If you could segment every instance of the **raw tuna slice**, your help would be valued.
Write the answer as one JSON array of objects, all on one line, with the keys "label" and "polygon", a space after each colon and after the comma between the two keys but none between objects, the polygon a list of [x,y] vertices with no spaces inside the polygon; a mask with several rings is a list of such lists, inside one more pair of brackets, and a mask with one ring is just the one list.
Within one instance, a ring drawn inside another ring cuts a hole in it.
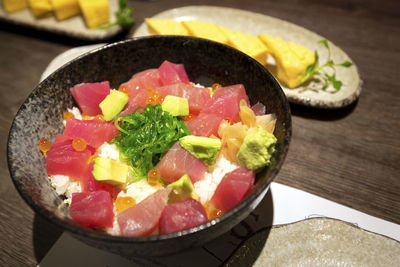
[{"label": "raw tuna slice", "polygon": [[51,149],[47,154],[46,160],[47,166],[47,175],[64,175],[76,178],[81,178],[85,173],[87,169],[88,165],[87,163],[92,153],[87,149],[81,152],[76,151],[72,146],[72,140],[62,140],[64,141],[59,141],[52,145]]},{"label": "raw tuna slice", "polygon": [[110,92],[109,81],[94,83],[84,83],[78,84],[71,88],[71,92],[80,109],[84,115],[94,116],[102,113],[99,105]]},{"label": "raw tuna slice", "polygon": [[102,227],[112,227],[113,223],[114,216],[113,209],[113,202],[111,198],[109,193],[105,191],[96,191],[94,192],[87,192],[73,193],[71,203],[70,210],[70,214],[73,220],[77,223],[81,225],[89,228]]},{"label": "raw tuna slice", "polygon": [[190,82],[186,72],[183,64],[175,64],[168,61],[164,61],[160,66],[158,69],[160,79],[163,85],[169,85],[179,83],[188,83]]},{"label": "raw tuna slice", "polygon": [[104,121],[96,120],[85,120],[69,119],[66,124],[65,130],[64,131],[64,135],[72,139],[79,137],[86,139],[87,144],[96,149],[105,142],[109,141],[115,137],[117,133],[117,129],[112,123],[108,123]]},{"label": "raw tuna slice", "polygon": [[161,87],[156,90],[160,95],[164,97],[168,95],[172,95],[188,99],[189,105],[189,113],[197,115],[204,106],[211,98],[210,94],[209,89],[205,88],[200,88],[195,86],[191,84],[181,83],[174,84]]},{"label": "raw tuna slice", "polygon": [[181,147],[181,146],[178,142],[173,145],[156,166],[155,168],[159,170],[161,174],[163,180],[169,182],[173,182],[181,178],[184,174],[188,174],[193,184],[194,183],[203,179],[204,175],[206,171],[207,167],[204,163],[195,157],[188,151]]},{"label": "raw tuna slice", "polygon": [[159,74],[157,69],[150,69],[143,71],[133,75],[130,80],[126,82],[121,84],[120,87],[126,87],[128,90],[128,94],[131,98],[131,92],[134,92],[139,89],[145,89],[150,88],[154,89],[159,87],[162,86],[162,85]]},{"label": "raw tuna slice", "polygon": [[223,119],[222,117],[218,115],[212,114],[203,113],[201,112],[198,116],[193,119],[186,122],[186,125],[188,129],[191,133],[192,135],[210,137],[208,136],[212,135],[218,136],[218,129],[220,124]]},{"label": "raw tuna slice", "polygon": [[162,214],[160,219],[159,228],[160,234],[165,234],[179,231],[193,227],[199,225],[208,221],[207,215],[205,210],[201,203],[193,199],[187,199],[185,201],[168,205],[164,210]]},{"label": "raw tuna slice", "polygon": [[133,206],[120,213],[117,217],[117,221],[119,225],[120,229],[122,235],[127,236],[143,236],[147,235],[151,233],[157,228],[159,223],[160,217],[164,209],[167,204],[169,192],[173,189],[169,188],[159,190],[148,197],[136,205]]},{"label": "raw tuna slice", "polygon": [[113,185],[96,181],[92,173],[94,164],[94,162],[92,162],[88,167],[86,171],[82,177],[80,178],[80,182],[82,190],[82,191],[87,192],[92,192],[101,190],[109,192],[112,198],[115,199],[120,191],[121,191],[121,188]]},{"label": "raw tuna slice", "polygon": [[221,210],[225,213],[240,203],[245,195],[249,190],[254,183],[255,173],[247,168],[241,167],[225,175],[217,187],[215,192],[210,202],[217,208]]},{"label": "raw tuna slice", "polygon": [[123,117],[134,112],[138,106],[146,107],[146,101],[149,95],[147,89],[140,87],[137,89],[131,89],[129,92],[128,97],[129,95],[129,100],[125,108],[118,116]]},{"label": "raw tuna slice", "polygon": [[216,90],[213,95],[211,100],[206,103],[202,113],[213,114],[218,115],[223,118],[229,118],[235,121],[240,110],[240,100],[245,99],[248,105],[249,104],[247,95],[246,94],[244,86],[242,84],[232,85],[233,86],[222,87]]}]

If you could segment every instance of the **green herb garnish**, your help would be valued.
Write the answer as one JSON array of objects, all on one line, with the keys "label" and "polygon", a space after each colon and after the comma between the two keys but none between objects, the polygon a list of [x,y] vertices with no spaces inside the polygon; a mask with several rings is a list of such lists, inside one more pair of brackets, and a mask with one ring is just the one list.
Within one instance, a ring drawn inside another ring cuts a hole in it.
[{"label": "green herb garnish", "polygon": [[[307,67],[304,75],[301,81],[302,83],[314,76],[319,76],[323,79],[324,83],[323,89],[326,89],[331,83],[336,92],[340,90],[342,86],[342,82],[336,79],[336,71],[335,67],[339,66],[348,68],[353,65],[350,61],[345,61],[339,64],[334,63],[331,58],[330,49],[327,40],[323,39],[318,42],[322,44],[328,49],[328,60],[323,65],[319,66],[319,56],[317,51],[314,52],[315,56],[314,62]],[[330,69],[332,74],[328,73],[326,70],[326,68]]]},{"label": "green herb garnish", "polygon": [[131,17],[134,12],[134,8],[132,7],[128,7],[127,4],[127,0],[119,0],[119,9],[116,13],[116,21],[112,23],[102,26],[100,26],[100,29],[108,29],[118,25],[122,27],[123,28],[127,28],[131,27],[134,23],[134,19]]},{"label": "green herb garnish", "polygon": [[159,162],[163,154],[170,149],[170,147],[182,137],[190,134],[183,120],[173,116],[167,112],[163,111],[160,104],[154,105],[149,104],[145,108],[138,107],[135,112],[124,117],[118,117],[115,121],[115,125],[119,131],[119,135],[110,142],[115,143],[119,149],[123,160],[130,162],[134,169],[136,176],[142,178],[147,177],[147,173]]}]

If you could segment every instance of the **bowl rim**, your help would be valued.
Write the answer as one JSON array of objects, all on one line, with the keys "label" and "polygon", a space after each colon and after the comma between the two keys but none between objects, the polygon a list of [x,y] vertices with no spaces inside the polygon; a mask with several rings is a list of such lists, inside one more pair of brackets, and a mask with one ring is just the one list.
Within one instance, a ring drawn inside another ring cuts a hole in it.
[{"label": "bowl rim", "polygon": [[[13,119],[9,132],[7,142],[7,160],[9,172],[15,187],[26,203],[37,213],[47,220],[64,230],[66,230],[75,235],[81,236],[100,241],[111,242],[115,241],[119,243],[131,244],[152,243],[178,238],[182,238],[188,235],[195,234],[200,234],[204,231],[213,228],[221,222],[225,221],[230,217],[238,214],[257,199],[260,195],[268,190],[270,184],[278,173],[287,155],[290,143],[292,132],[290,105],[280,85],[268,70],[258,62],[246,54],[227,45],[206,39],[196,37],[171,35],[169,36],[150,36],[136,37],[107,44],[89,51],[66,63],[51,74],[37,85],[35,87],[21,105]],[[12,169],[12,161],[10,158],[10,142],[12,133],[15,127],[15,120],[21,112],[27,100],[33,97],[35,92],[39,90],[40,85],[50,79],[57,72],[68,67],[68,66],[81,59],[95,53],[101,53],[102,50],[111,49],[116,46],[127,44],[149,39],[168,39],[179,38],[185,40],[198,40],[228,49],[235,54],[246,58],[259,66],[266,75],[271,79],[274,84],[274,88],[278,89],[280,97],[284,108],[287,112],[286,121],[281,123],[285,126],[284,145],[282,152],[277,160],[276,164],[272,171],[269,175],[268,179],[231,210],[221,216],[200,225],[187,229],[167,234],[162,234],[147,236],[138,236],[140,237],[131,236],[113,235],[85,228],[76,224],[67,223],[52,215],[48,210],[43,208],[34,201],[32,197],[25,193],[18,183]]]}]

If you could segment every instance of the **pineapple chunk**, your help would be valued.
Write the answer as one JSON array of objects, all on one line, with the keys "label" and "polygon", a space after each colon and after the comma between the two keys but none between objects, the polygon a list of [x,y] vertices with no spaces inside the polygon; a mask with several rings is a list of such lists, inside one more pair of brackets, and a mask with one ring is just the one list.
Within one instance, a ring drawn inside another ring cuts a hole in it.
[{"label": "pineapple chunk", "polygon": [[276,76],[278,80],[290,88],[294,88],[299,86],[301,84],[301,80],[306,70],[307,66],[314,62],[314,54],[307,48],[298,44],[290,42],[286,42],[279,38],[265,34],[260,34],[259,36],[260,40],[264,42],[268,48],[271,54],[275,58],[276,64],[276,70],[271,70]]},{"label": "pineapple chunk", "polygon": [[107,0],[79,0],[79,4],[84,16],[86,23],[90,29],[110,22],[110,17],[109,4]]},{"label": "pineapple chunk", "polygon": [[187,29],[190,35],[193,36],[208,39],[225,44],[229,43],[228,42],[228,38],[218,29],[217,25],[214,24],[209,22],[203,21],[190,20],[188,21],[182,21],[183,26]]},{"label": "pineapple chunk", "polygon": [[245,53],[253,58],[263,65],[266,65],[268,54],[268,50],[266,46],[265,46],[263,42],[255,36],[240,32],[234,32],[229,36],[229,41],[233,47]]},{"label": "pineapple chunk", "polygon": [[72,17],[79,14],[80,13],[79,0],[51,0],[51,3],[53,7],[55,14],[56,18],[61,21],[62,20]]},{"label": "pineapple chunk", "polygon": [[28,7],[28,3],[27,0],[3,0],[3,6],[5,11],[10,13],[18,11],[24,9]]},{"label": "pineapple chunk", "polygon": [[29,1],[29,5],[33,14],[36,18],[39,18],[44,16],[47,14],[52,11],[52,4],[51,6],[50,0],[27,0]]},{"label": "pineapple chunk", "polygon": [[168,19],[158,19],[146,18],[145,21],[151,34],[166,35],[189,35],[189,34],[186,28],[180,23],[176,21]]}]

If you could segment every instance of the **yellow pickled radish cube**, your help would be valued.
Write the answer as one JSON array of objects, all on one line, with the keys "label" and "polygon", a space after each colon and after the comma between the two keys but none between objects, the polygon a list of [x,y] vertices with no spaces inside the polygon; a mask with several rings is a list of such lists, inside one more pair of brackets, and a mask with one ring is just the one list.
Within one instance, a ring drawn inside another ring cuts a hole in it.
[{"label": "yellow pickled radish cube", "polygon": [[27,0],[29,1],[29,5],[34,16],[38,18],[42,17],[52,11],[52,6],[50,0]]},{"label": "yellow pickled radish cube", "polygon": [[63,20],[74,16],[79,14],[80,13],[79,0],[51,0],[51,4],[52,4],[55,15],[58,20]]},{"label": "yellow pickled radish cube", "polygon": [[266,46],[262,41],[255,36],[237,31],[230,34],[229,41],[233,47],[245,53],[253,58],[263,65],[266,65],[268,54],[268,50]]},{"label": "yellow pickled radish cube", "polygon": [[203,21],[193,20],[190,20],[186,21],[181,21],[182,25],[186,28],[191,36],[203,38],[226,44],[228,43],[228,39],[219,29],[215,24],[209,22]]},{"label": "yellow pickled radish cube", "polygon": [[276,64],[276,70],[273,70],[273,74],[275,74],[278,80],[290,88],[298,87],[301,83],[302,78],[305,72],[308,65],[314,62],[314,54],[307,48],[298,44],[290,42],[286,42],[279,38],[265,34],[260,34],[259,39],[265,43],[271,54],[275,58]]},{"label": "yellow pickled radish cube", "polygon": [[151,34],[164,35],[189,35],[188,31],[187,30],[181,23],[174,20],[168,19],[160,19],[146,18],[145,21]]},{"label": "yellow pickled radish cube", "polygon": [[3,7],[5,11],[10,13],[18,11],[24,9],[28,7],[28,1],[26,0],[3,0]]},{"label": "yellow pickled radish cube", "polygon": [[110,15],[109,4],[107,0],[79,0],[79,4],[84,16],[86,23],[89,28],[93,28],[110,22]]}]

